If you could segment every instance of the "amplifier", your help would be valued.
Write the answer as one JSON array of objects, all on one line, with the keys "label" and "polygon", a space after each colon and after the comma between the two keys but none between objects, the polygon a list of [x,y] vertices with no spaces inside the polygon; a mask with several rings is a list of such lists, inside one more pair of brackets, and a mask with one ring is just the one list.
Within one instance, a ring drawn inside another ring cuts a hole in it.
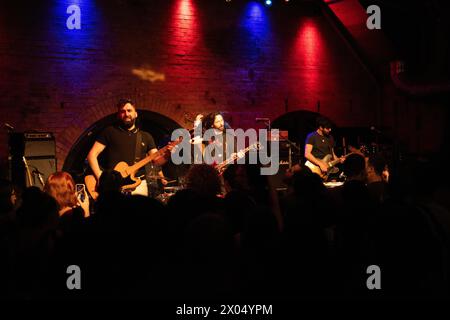
[{"label": "amplifier", "polygon": [[299,164],[302,160],[302,156],[300,153],[299,147],[290,142],[280,141],[279,144],[279,168],[278,172],[274,175],[268,177],[272,185],[278,191],[286,191],[288,187],[284,182],[286,171],[294,165]]},{"label": "amplifier", "polygon": [[48,176],[56,171],[56,145],[54,135],[48,132],[28,132],[24,133],[14,133],[10,135],[9,143],[11,158],[11,169],[10,176],[14,183],[21,187],[26,187],[30,186],[29,180],[27,174],[24,161],[26,161],[30,170],[32,177],[31,185],[42,188]]},{"label": "amplifier", "polygon": [[41,133],[25,133],[23,134],[25,139],[31,139],[29,140],[38,139],[54,139],[53,134],[48,132],[45,132]]},{"label": "amplifier", "polygon": [[268,141],[285,141],[287,140],[289,136],[288,135],[288,131],[279,130],[278,134],[272,134],[272,132],[268,132]]},{"label": "amplifier", "polygon": [[11,136],[10,145],[11,149],[11,153],[14,155],[29,157],[55,157],[56,153],[56,147],[55,140],[53,134],[48,132],[36,133],[16,133]]}]

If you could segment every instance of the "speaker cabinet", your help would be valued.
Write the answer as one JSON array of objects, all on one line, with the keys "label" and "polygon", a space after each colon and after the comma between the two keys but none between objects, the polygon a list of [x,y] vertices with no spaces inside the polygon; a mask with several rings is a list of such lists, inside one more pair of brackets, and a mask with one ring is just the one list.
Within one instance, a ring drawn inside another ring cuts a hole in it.
[{"label": "speaker cabinet", "polygon": [[286,191],[288,187],[285,182],[286,171],[293,166],[301,163],[301,156],[299,148],[296,144],[294,146],[291,142],[283,141],[279,141],[279,147],[278,151],[279,159],[279,168],[278,173],[274,175],[269,177],[271,184],[275,187],[277,191]]},{"label": "speaker cabinet", "polygon": [[275,189],[275,190],[279,192],[282,191],[287,191],[288,187],[288,186],[285,182],[286,170],[289,169],[289,165],[284,162],[285,161],[280,161],[279,168],[278,172],[274,175],[268,176],[268,178],[271,184]]},{"label": "speaker cabinet", "polygon": [[42,189],[49,175],[55,172],[57,167],[56,158],[56,146],[53,134],[49,133],[15,133],[10,136],[11,170],[11,176],[13,183],[23,188],[31,186],[35,186]]}]

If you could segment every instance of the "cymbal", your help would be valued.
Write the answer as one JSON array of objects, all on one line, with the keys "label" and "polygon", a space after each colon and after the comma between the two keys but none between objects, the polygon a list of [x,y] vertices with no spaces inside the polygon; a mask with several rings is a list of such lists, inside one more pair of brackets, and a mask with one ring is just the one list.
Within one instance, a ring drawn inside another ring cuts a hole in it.
[{"label": "cymbal", "polygon": [[171,187],[165,187],[163,188],[165,192],[166,191],[177,191],[181,189],[181,187],[179,186],[173,186]]},{"label": "cymbal", "polygon": [[177,182],[177,180],[168,180],[170,178],[158,176],[147,176],[147,178],[152,179],[163,179],[167,180],[167,185],[168,184]]}]

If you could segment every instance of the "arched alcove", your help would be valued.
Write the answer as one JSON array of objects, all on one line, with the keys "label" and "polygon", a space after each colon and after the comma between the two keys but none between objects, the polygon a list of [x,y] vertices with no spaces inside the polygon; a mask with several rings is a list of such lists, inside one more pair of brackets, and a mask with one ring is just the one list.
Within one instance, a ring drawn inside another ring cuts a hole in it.
[{"label": "arched alcove", "polygon": [[[111,114],[97,121],[81,134],[68,153],[63,166],[62,170],[71,173],[75,180],[80,181],[90,170],[86,160],[86,157],[96,138],[101,131],[108,126],[114,124],[117,120],[116,114]],[[141,129],[150,133],[154,139],[158,149],[166,145],[170,140],[173,130],[183,127],[176,122],[161,114],[151,111],[138,109],[138,117],[137,124]],[[164,174],[171,179],[175,179],[184,174],[187,169],[187,166],[175,166],[169,161],[163,168]],[[100,154],[100,163],[102,162],[102,158]]]},{"label": "arched alcove", "polygon": [[[300,158],[303,158],[304,148],[306,136],[311,132],[317,129],[316,126],[316,118],[323,115],[319,114],[320,113],[304,110],[298,110],[282,114],[272,122],[272,128],[277,128],[281,130],[287,130],[289,134],[289,140],[296,143],[296,144],[300,149]],[[337,127],[335,123],[330,119],[333,125],[332,134],[336,142],[335,151],[337,155],[344,154],[343,145],[344,137],[346,146],[350,144],[354,146],[361,146],[361,142],[368,143],[374,140],[369,131],[369,128],[345,127]]]},{"label": "arched alcove", "polygon": [[275,119],[272,123],[272,128],[276,128],[282,130],[287,130],[289,134],[289,140],[293,141],[303,147],[304,142],[307,134],[315,130],[316,128],[316,118],[321,115],[318,113],[305,110],[297,110],[283,114]]},{"label": "arched alcove", "polygon": [[[332,135],[336,143],[335,150],[336,154],[340,155],[344,153],[343,147],[353,146],[359,148],[364,146],[367,152],[372,153],[388,149],[392,141],[388,134],[386,129],[382,128],[383,132],[376,128],[372,127],[338,127],[331,119],[333,126]],[[277,118],[272,123],[272,128],[277,128],[281,130],[287,130],[289,133],[289,139],[297,144],[300,148],[302,153],[304,152],[304,147],[306,136],[311,132],[316,130],[316,118],[322,114],[305,110],[298,110],[283,114]]]}]

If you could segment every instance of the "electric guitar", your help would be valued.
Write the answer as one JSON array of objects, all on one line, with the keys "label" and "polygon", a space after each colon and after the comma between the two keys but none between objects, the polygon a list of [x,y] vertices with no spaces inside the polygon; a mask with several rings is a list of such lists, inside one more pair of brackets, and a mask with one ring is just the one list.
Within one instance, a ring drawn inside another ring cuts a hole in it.
[{"label": "electric guitar", "polygon": [[[163,157],[166,158],[170,155],[170,151],[169,147],[174,147],[179,144],[182,140],[181,136],[180,138],[170,143],[156,152],[147,156],[141,160],[130,166],[125,162],[120,162],[115,165],[114,170],[120,173],[122,177],[130,182],[129,184],[126,184],[121,187],[121,192],[130,192],[137,188],[141,183],[141,178],[135,176],[136,172],[147,164]],[[96,200],[99,195],[97,191],[98,182],[94,175],[87,175],[85,178],[85,182],[86,188],[93,199]]]},{"label": "electric guitar", "polygon": [[326,172],[323,172],[320,167],[316,165],[309,161],[309,160],[305,162],[305,166],[307,166],[312,172],[317,174],[325,181],[327,180],[329,175],[332,174],[336,173],[340,170],[334,166],[341,162],[341,158],[344,158],[344,161],[349,155],[354,154],[359,154],[363,155],[364,154],[365,146],[361,147],[361,148],[347,154],[335,160],[330,160],[334,157],[330,154],[328,154],[321,160],[327,164],[328,168]]},{"label": "electric guitar", "polygon": [[215,168],[219,174],[220,175],[222,175],[225,170],[228,166],[229,165],[239,158],[238,153],[242,153],[241,152],[245,154],[251,150],[262,150],[263,148],[260,144],[259,142],[256,142],[245,148],[241,150],[237,153],[235,153],[228,159],[219,164],[215,165]]}]

